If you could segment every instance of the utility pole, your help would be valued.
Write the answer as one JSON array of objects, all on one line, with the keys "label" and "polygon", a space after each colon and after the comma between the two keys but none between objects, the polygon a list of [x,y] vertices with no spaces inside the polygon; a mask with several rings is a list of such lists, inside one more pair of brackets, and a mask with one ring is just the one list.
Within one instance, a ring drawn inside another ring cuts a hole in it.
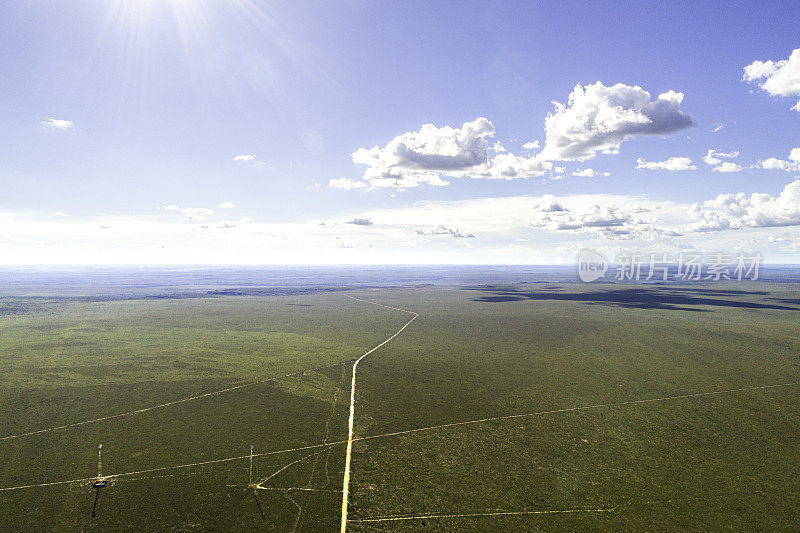
[{"label": "utility pole", "polygon": [[252,488],[253,482],[253,454],[254,448],[252,444],[251,443],[250,454],[250,477],[249,486],[251,486]]},{"label": "utility pole", "polygon": [[107,480],[103,479],[102,472],[102,443],[100,443],[98,447],[98,472],[96,481],[91,485],[96,489],[95,496],[91,516],[94,517],[96,516],[96,509],[98,501],[100,488],[106,486]]}]

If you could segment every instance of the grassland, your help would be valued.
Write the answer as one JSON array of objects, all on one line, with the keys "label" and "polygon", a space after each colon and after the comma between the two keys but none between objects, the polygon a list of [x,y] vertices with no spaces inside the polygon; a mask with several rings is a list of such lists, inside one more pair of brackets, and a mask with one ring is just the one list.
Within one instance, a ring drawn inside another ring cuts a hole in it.
[{"label": "grassland", "polygon": [[[485,287],[360,290],[347,293],[420,313],[408,330],[359,364],[355,427],[357,438],[487,418],[588,407],[583,409],[465,424],[355,441],[353,451],[349,528],[353,531],[436,530],[797,530],[800,505],[800,384],[640,403],[622,402],[799,382],[800,376],[800,288],[790,284],[718,284],[688,287],[546,284]],[[396,331],[408,319],[404,314],[350,300],[337,291],[300,295],[93,301],[4,297],[0,313],[0,437],[128,412],[241,384],[242,388],[129,416],[0,441],[0,487],[93,477],[96,472],[96,445],[103,442],[105,474],[118,474],[248,455],[251,443],[261,453],[341,441],[347,437],[347,398],[352,360]],[[85,482],[0,492],[0,527],[6,530],[120,530],[124,529],[330,531],[338,527],[345,446],[336,444],[255,457],[256,479],[262,479],[293,462],[257,491],[248,490],[248,459],[120,476],[100,491],[96,517],[90,517],[95,492]],[[365,522],[386,517],[589,509],[608,511],[561,514],[519,514]]]}]

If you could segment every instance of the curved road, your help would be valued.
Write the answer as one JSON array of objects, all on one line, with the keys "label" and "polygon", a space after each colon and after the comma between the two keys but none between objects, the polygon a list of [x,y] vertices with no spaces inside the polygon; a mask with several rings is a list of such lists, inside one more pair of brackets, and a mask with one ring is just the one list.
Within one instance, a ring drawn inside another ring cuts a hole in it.
[{"label": "curved road", "polygon": [[354,428],[354,407],[357,365],[366,357],[389,342],[396,337],[419,316],[417,313],[366,300],[359,299],[345,294],[347,297],[357,301],[371,304],[411,314],[414,316],[396,332],[391,336],[359,357],[353,365],[352,374],[350,398],[350,406],[348,428],[348,435],[345,466],[343,484],[343,493],[341,517],[341,533],[346,533],[350,472],[351,457]]}]

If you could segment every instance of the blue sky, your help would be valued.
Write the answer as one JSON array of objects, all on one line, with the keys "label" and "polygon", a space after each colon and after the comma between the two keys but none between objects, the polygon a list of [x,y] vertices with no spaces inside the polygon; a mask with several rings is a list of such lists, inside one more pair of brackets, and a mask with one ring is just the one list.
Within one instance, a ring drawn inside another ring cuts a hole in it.
[{"label": "blue sky", "polygon": [[[5,263],[161,263],[558,262],[585,246],[610,252],[626,249],[760,251],[775,262],[800,261],[800,162],[790,150],[800,146],[800,72],[799,3],[712,3],[644,2],[620,4],[553,2],[345,2],[341,3],[160,0],[34,1],[0,5],[0,251]],[[569,104],[577,84],[583,96]],[[564,105],[563,114],[554,113],[554,101]],[[710,149],[729,156],[714,156],[704,161]]]}]

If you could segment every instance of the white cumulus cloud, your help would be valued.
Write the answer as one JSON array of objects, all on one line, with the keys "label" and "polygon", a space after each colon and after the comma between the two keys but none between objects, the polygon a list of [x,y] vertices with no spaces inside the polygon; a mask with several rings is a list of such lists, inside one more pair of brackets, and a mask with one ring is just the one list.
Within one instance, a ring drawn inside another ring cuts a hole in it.
[{"label": "white cumulus cloud", "polygon": [[510,179],[534,177],[540,176],[544,174],[552,168],[552,163],[544,160],[538,155],[534,155],[529,157],[515,155],[511,153],[501,153],[492,158],[490,166],[481,176],[493,179]]},{"label": "white cumulus cloud", "polygon": [[[745,81],[756,81],[762,89],[774,96],[793,97],[800,96],[800,48],[792,51],[788,59],[777,61],[770,60],[766,61],[755,61],[745,67],[743,77]],[[792,109],[800,112],[800,99]]]},{"label": "white cumulus cloud", "polygon": [[547,160],[581,160],[593,157],[599,151],[615,153],[626,139],[639,135],[665,135],[690,127],[693,123],[692,118],[680,109],[684,94],[673,91],[664,92],[651,102],[651,94],[638,86],[630,86],[619,83],[608,87],[599,82],[585,86],[577,85],[570,94],[566,105],[554,101],[555,110],[545,118],[546,141],[542,154]]},{"label": "white cumulus cloud", "polygon": [[786,161],[784,160],[772,157],[758,162],[756,166],[762,168],[770,170],[792,171],[800,171],[800,147],[792,148]]},{"label": "white cumulus cloud", "polygon": [[361,148],[352,153],[353,163],[365,165],[371,169],[390,171],[401,169],[409,172],[418,171],[441,171],[445,172],[473,170],[487,163],[488,138],[493,136],[495,132],[494,125],[486,118],[480,117],[471,122],[465,122],[459,129],[448,126],[438,127],[432,124],[424,124],[418,131],[408,132],[394,138],[383,147]]},{"label": "white cumulus cloud", "polygon": [[[393,187],[401,189],[417,187],[422,185],[444,186],[450,184],[446,179],[464,177],[498,179],[509,179],[542,176],[552,165],[537,155],[525,157],[511,154],[497,141],[490,148],[489,141],[495,134],[494,125],[486,118],[480,117],[457,128],[446,126],[439,127],[432,124],[423,124],[419,130],[405,133],[394,138],[385,145],[357,149],[352,155],[354,164],[366,166],[361,182],[343,178],[329,182],[329,186],[348,189]],[[490,150],[496,154],[490,158]]]}]

